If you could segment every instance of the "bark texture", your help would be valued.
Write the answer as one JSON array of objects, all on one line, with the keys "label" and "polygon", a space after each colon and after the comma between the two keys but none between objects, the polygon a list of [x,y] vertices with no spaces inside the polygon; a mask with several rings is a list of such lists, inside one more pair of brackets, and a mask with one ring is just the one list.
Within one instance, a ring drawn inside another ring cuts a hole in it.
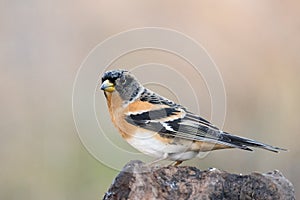
[{"label": "bark texture", "polygon": [[158,168],[154,166],[150,167],[139,161],[130,161],[123,169],[115,179],[113,183],[104,197],[105,200],[130,199],[134,200],[147,199],[170,199],[174,200],[181,199],[196,199],[233,200],[238,199],[275,200],[279,199],[286,200],[291,200],[295,199],[293,185],[277,170],[263,174],[254,172],[249,175],[243,175],[231,174],[227,172],[216,169],[211,169],[202,171],[194,167],[185,166],[179,167],[170,166]]}]

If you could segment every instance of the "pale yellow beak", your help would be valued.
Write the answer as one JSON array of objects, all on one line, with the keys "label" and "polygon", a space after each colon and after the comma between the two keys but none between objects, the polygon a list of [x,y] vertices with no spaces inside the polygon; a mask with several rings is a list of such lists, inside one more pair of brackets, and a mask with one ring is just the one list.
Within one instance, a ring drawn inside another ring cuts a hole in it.
[{"label": "pale yellow beak", "polygon": [[108,92],[112,92],[116,89],[115,88],[114,84],[109,81],[110,80],[105,80],[102,84],[100,88],[100,89],[105,91]]}]

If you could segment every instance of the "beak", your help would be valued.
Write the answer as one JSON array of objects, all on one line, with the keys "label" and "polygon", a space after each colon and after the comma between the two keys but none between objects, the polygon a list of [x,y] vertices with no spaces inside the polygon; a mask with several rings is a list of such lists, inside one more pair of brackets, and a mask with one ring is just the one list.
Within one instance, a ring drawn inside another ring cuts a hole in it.
[{"label": "beak", "polygon": [[102,84],[100,88],[100,89],[105,91],[108,92],[113,92],[115,89],[114,84],[109,81],[110,80],[105,80]]}]

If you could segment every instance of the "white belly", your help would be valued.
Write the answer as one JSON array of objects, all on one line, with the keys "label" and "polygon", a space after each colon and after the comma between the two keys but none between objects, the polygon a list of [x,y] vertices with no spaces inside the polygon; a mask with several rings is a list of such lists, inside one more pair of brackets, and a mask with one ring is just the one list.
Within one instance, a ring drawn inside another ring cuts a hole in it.
[{"label": "white belly", "polygon": [[194,157],[198,154],[198,152],[189,150],[190,145],[190,141],[188,144],[176,144],[165,143],[162,141],[155,138],[153,134],[158,134],[156,133],[151,134],[147,133],[139,133],[129,139],[127,139],[128,143],[132,145],[135,148],[143,153],[156,158],[163,158],[167,153],[167,159],[176,161],[179,160],[188,160]]}]

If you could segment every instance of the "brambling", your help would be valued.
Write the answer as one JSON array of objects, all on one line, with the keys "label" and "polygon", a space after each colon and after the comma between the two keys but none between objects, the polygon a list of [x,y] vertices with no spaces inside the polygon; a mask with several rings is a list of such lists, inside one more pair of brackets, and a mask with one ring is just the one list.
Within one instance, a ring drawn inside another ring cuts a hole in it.
[{"label": "brambling", "polygon": [[249,147],[256,147],[268,150],[273,152],[277,152],[284,149],[265,144],[254,140],[234,135],[224,132],[203,118],[189,111],[184,107],[153,92],[140,84],[133,74],[125,70],[112,70],[104,73],[102,80],[101,90],[103,90],[105,95],[112,122],[125,140],[135,148],[145,154],[155,157],[157,161],[166,159],[174,161],[176,166],[184,161],[196,157],[200,152],[204,152],[221,149],[235,148],[252,151]]}]

